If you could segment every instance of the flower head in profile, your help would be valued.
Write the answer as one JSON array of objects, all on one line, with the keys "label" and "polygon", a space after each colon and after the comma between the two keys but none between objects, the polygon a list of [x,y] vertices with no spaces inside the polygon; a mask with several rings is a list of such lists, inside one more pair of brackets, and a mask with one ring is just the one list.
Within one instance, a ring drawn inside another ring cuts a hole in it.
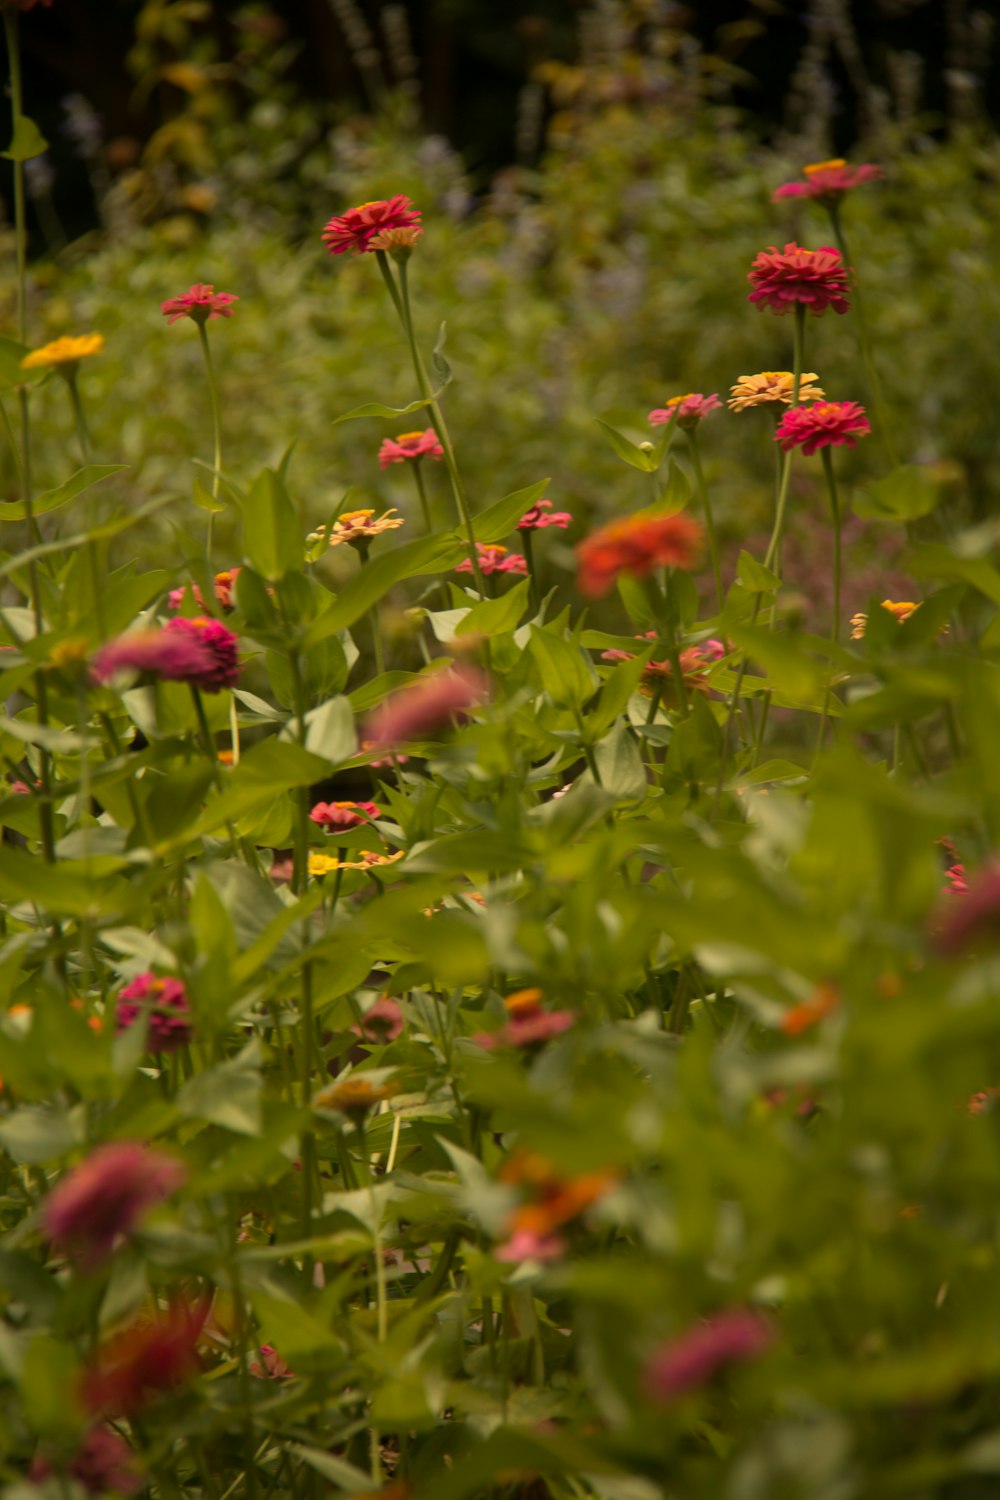
[{"label": "flower head in profile", "polygon": [[186,1181],[186,1171],[178,1159],[150,1149],[140,1143],[123,1141],[101,1146],[61,1180],[44,1201],[41,1217],[46,1234],[64,1253],[73,1257],[86,1272],[96,1269],[108,1259],[118,1241],[128,1236],[150,1209],[162,1202]]},{"label": "flower head in profile", "polygon": [[97,354],[104,348],[105,340],[102,334],[95,333],[86,335],[61,337],[29,353],[22,359],[21,367],[26,370],[37,368],[52,367],[63,369],[68,373],[75,370],[81,360]]},{"label": "flower head in profile", "polygon": [[710,414],[721,407],[721,403],[717,395],[713,394],[706,396],[699,393],[691,393],[670,398],[662,408],[652,410],[648,415],[648,420],[651,425],[657,426],[664,425],[676,419],[677,425],[683,430],[693,430]]},{"label": "flower head in profile", "polygon": [[149,1016],[148,1045],[152,1051],[172,1052],[188,1043],[193,1035],[192,1017],[185,987],[181,980],[171,977],[160,977],[147,970],[138,976],[120,991],[116,1008],[116,1030],[120,1033],[135,1024],[141,1017]]},{"label": "flower head in profile", "polygon": [[745,1306],[726,1309],[701,1323],[695,1325],[660,1347],[647,1362],[644,1379],[646,1393],[653,1402],[668,1404],[703,1386],[725,1367],[754,1360],[764,1354],[774,1342],[774,1329],[761,1314]]},{"label": "flower head in profile", "polygon": [[[920,606],[919,602],[882,600],[881,608],[894,616],[898,623],[902,624],[912,616]],[[857,612],[851,618],[851,639],[858,640],[864,638],[869,617],[863,612]]]},{"label": "flower head in profile", "polygon": [[[723,643],[714,639],[679,651],[679,661],[686,692],[699,691],[707,695],[710,691],[706,677],[712,666],[727,653]],[[672,696],[673,680],[673,663],[669,660],[650,659],[644,666],[638,687],[639,693],[646,697],[660,696],[669,701]],[[609,648],[601,653],[601,659],[616,663],[634,660],[636,654],[617,648]],[[637,639],[644,640],[657,640],[657,632],[651,631]]]},{"label": "flower head in profile", "polygon": [[85,1374],[82,1389],[83,1404],[92,1414],[106,1416],[131,1416],[143,1410],[157,1395],[193,1380],[199,1372],[200,1364],[197,1348],[210,1308],[210,1299],[206,1297],[194,1304],[177,1297],[164,1312],[159,1309],[138,1319],[101,1346],[94,1362]]},{"label": "flower head in profile", "polygon": [[184,632],[172,632],[166,627],[162,629],[132,631],[108,642],[98,651],[91,665],[91,676],[95,682],[102,685],[125,676],[146,675],[163,680],[196,682],[216,670],[216,662],[207,644],[200,638]]},{"label": "flower head in profile", "polygon": [[212,694],[234,686],[239,677],[238,638],[226,625],[210,617],[189,618],[178,615],[164,626],[164,634],[182,640],[193,647],[200,647],[208,659],[205,667],[185,674],[184,679],[204,691]]},{"label": "flower head in profile", "polygon": [[397,1089],[391,1082],[378,1084],[363,1075],[353,1074],[351,1076],[326,1088],[315,1096],[314,1103],[316,1107],[344,1114],[355,1123],[361,1122],[370,1111],[383,1101],[393,1096]]},{"label": "flower head in profile", "polygon": [[310,819],[319,826],[329,831],[344,831],[368,824],[371,820],[381,817],[381,809],[372,802],[339,801],[331,803],[320,802],[314,805],[309,814]]},{"label": "flower head in profile", "polygon": [[524,1047],[536,1045],[562,1034],[576,1023],[576,1013],[569,1010],[546,1010],[542,1004],[542,991],[537,988],[529,988],[505,997],[504,1004],[509,1020],[499,1031],[476,1034],[474,1041],[483,1049],[490,1050],[500,1047]]},{"label": "flower head in profile", "polygon": [[797,305],[804,306],[812,315],[821,316],[829,307],[839,314],[848,312],[849,271],[844,267],[839,251],[828,245],[812,251],[789,241],[781,252],[773,246],[757,255],[748,276],[753,289],[747,298],[761,309],[766,307],[779,315],[786,314]]},{"label": "flower head in profile", "polygon": [[775,433],[775,440],[785,452],[800,446],[807,457],[823,448],[845,446],[854,449],[858,437],[869,435],[871,428],[864,408],[857,402],[835,402],[823,401],[807,406],[790,407],[783,415]]},{"label": "flower head in profile", "polygon": [[[521,553],[510,553],[506,547],[501,545],[477,543],[477,554],[480,571],[485,577],[494,573],[502,573],[527,574],[527,561]],[[456,573],[472,573],[471,559],[466,558],[454,568]]]},{"label": "flower head in profile", "polygon": [[532,530],[543,529],[554,526],[564,529],[573,523],[573,517],[570,513],[553,511],[551,501],[541,498],[518,520],[517,527],[521,530]]},{"label": "flower head in profile", "polygon": [[381,444],[378,455],[380,468],[384,469],[393,464],[417,460],[427,456],[439,462],[443,459],[444,451],[437,434],[433,428],[429,427],[421,431],[410,432],[398,435],[395,439],[386,438]]},{"label": "flower head in profile", "polygon": [[431,736],[464,719],[470,710],[489,696],[489,683],[484,676],[468,664],[422,676],[390,696],[370,715],[365,727],[366,738],[374,749],[389,749],[398,744]]},{"label": "flower head in profile", "polygon": [[397,264],[403,264],[410,258],[417,241],[423,235],[423,228],[412,225],[405,227],[399,227],[382,230],[368,241],[368,250],[388,253]]},{"label": "flower head in profile", "polygon": [[784,184],[776,189],[772,195],[773,201],[796,198],[812,199],[826,205],[836,205],[848,192],[865,183],[882,179],[885,173],[880,166],[872,164],[861,164],[855,167],[849,166],[844,159],[833,159],[828,161],[806,165],[802,170],[805,181],[795,181]]},{"label": "flower head in profile", "polygon": [[[406,520],[398,515],[393,507],[376,517],[374,509],[364,509],[342,513],[330,528],[328,540],[330,548],[346,544],[352,544],[365,548],[375,537],[404,525]],[[314,533],[309,537],[310,542],[320,539],[323,533]]]},{"label": "flower head in profile", "polygon": [[207,321],[219,319],[233,316],[232,305],[240,299],[235,295],[227,293],[216,293],[212,284],[192,284],[188,291],[162,303],[161,311],[170,324],[188,316],[197,324],[204,325]]},{"label": "flower head in profile", "polygon": [[38,1453],[32,1462],[28,1477],[36,1485],[58,1474],[63,1479],[75,1480],[87,1495],[104,1496],[108,1494],[131,1496],[145,1484],[134,1463],[133,1453],[126,1441],[118,1433],[107,1427],[94,1427],[85,1436],[75,1453],[64,1467],[57,1468],[47,1456]]},{"label": "flower head in profile", "polygon": [[263,1343],[259,1348],[260,1359],[252,1361],[249,1366],[250,1374],[259,1379],[280,1380],[294,1378],[294,1373],[285,1361],[272,1346]]},{"label": "flower head in profile", "polygon": [[375,200],[350,209],[342,215],[331,218],[322,231],[322,239],[330,254],[338,255],[348,252],[359,254],[372,251],[372,240],[389,230],[421,227],[421,211],[414,209],[408,196],[398,194],[387,200]]},{"label": "flower head in profile", "polygon": [[610,523],[592,534],[576,547],[580,589],[588,598],[598,598],[610,591],[621,572],[640,579],[650,575],[656,567],[665,566],[692,569],[697,563],[703,544],[703,529],[698,522],[682,514],[652,516],[642,513]]},{"label": "flower head in profile", "polygon": [[[731,388],[731,394],[727,404],[731,411],[740,411],[771,403],[779,403],[789,407],[793,404],[794,374],[788,371],[766,371],[753,375],[741,375],[736,383]],[[801,374],[798,401],[802,403],[825,399],[825,392],[815,383],[818,377],[812,372]]]}]

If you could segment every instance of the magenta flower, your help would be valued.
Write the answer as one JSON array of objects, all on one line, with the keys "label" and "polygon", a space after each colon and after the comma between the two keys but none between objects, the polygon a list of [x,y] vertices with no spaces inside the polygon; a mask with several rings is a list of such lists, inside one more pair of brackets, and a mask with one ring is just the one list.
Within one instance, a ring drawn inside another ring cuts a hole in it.
[{"label": "magenta flower", "polygon": [[[477,552],[480,571],[485,577],[496,572],[502,573],[527,574],[527,563],[525,557],[519,553],[509,553],[508,549],[502,545],[477,543]],[[467,558],[455,567],[455,573],[473,573],[471,560]]]},{"label": "magenta flower", "polygon": [[699,393],[692,393],[682,396],[674,397],[667,401],[665,407],[649,411],[648,422],[653,426],[665,425],[676,417],[679,428],[690,431],[709,415],[722,406],[716,393],[706,396]]},{"label": "magenta flower", "polygon": [[371,250],[371,240],[386,231],[396,229],[421,228],[421,212],[413,208],[410,198],[404,195],[395,195],[388,200],[375,200],[348,210],[345,214],[331,218],[322,231],[322,238],[330,254],[339,255],[349,251],[357,255]]},{"label": "magenta flower", "polygon": [[395,1000],[387,996],[380,996],[368,1009],[362,1017],[360,1022],[353,1025],[350,1030],[363,1040],[379,1044],[387,1044],[395,1040],[402,1032],[405,1024],[402,1010]]},{"label": "magenta flower", "polygon": [[187,1044],[193,1035],[190,1009],[185,987],[179,979],[159,977],[148,971],[138,976],[120,991],[116,1008],[116,1030],[119,1034],[145,1015],[149,1017],[148,1045],[152,1051],[171,1052]]},{"label": "magenta flower", "polygon": [[444,450],[433,427],[428,429],[401,434],[395,440],[387,438],[381,444],[378,455],[380,467],[384,469],[392,464],[416,460],[426,456],[439,461],[444,458]]},{"label": "magenta flower", "polygon": [[775,440],[785,452],[800,446],[807,457],[820,449],[835,446],[856,447],[856,438],[870,434],[871,428],[863,407],[855,402],[819,402],[804,406],[792,407],[785,411],[775,433]]},{"label": "magenta flower", "polygon": [[344,831],[365,825],[373,819],[381,817],[381,811],[377,805],[372,802],[341,801],[330,803],[321,802],[314,805],[309,814],[310,819],[319,826],[331,830]]},{"label": "magenta flower", "polygon": [[808,165],[803,168],[803,175],[806,180],[787,183],[777,188],[772,195],[773,201],[795,198],[813,199],[827,205],[835,205],[851,190],[865,183],[884,178],[884,171],[879,165],[863,164],[854,167],[848,166],[844,159],[834,159],[829,161]]},{"label": "magenta flower", "polygon": [[184,317],[190,317],[195,323],[203,325],[206,321],[232,317],[232,305],[240,299],[235,295],[227,293],[215,293],[213,285],[207,284],[193,284],[188,291],[161,304],[161,311],[171,324]]},{"label": "magenta flower", "polygon": [[184,1167],[177,1159],[152,1150],[137,1142],[116,1142],[100,1147],[60,1181],[45,1200],[41,1215],[46,1234],[63,1252],[77,1259],[83,1271],[94,1271],[108,1259],[120,1239],[128,1236],[149,1210],[159,1204],[184,1183],[187,1175]]},{"label": "magenta flower", "polygon": [[764,1354],[774,1341],[774,1330],[762,1315],[745,1306],[727,1309],[692,1327],[659,1348],[647,1363],[644,1378],[645,1390],[650,1399],[661,1404],[668,1404],[706,1384],[718,1371],[731,1364],[751,1361]]},{"label": "magenta flower", "polygon": [[564,529],[572,523],[573,517],[569,512],[552,512],[552,502],[543,498],[535,503],[521,518],[517,524],[520,530],[533,530],[556,526]]},{"label": "magenta flower", "polygon": [[789,241],[781,252],[773,246],[757,255],[747,276],[754,289],[747,298],[761,309],[767,307],[780,316],[801,305],[818,317],[830,306],[838,315],[849,311],[849,271],[844,267],[838,249],[828,246],[811,251]]},{"label": "magenta flower", "polygon": [[168,622],[164,629],[164,634],[182,640],[192,649],[199,649],[207,659],[207,665],[185,673],[183,679],[209,693],[215,693],[234,686],[239,677],[238,638],[226,625],[210,617],[187,618],[178,616]]},{"label": "magenta flower", "polygon": [[173,632],[168,628],[133,631],[106,643],[98,652],[92,664],[92,678],[101,685],[126,674],[146,674],[163,680],[196,681],[216,670],[215,659],[206,644],[188,633]]},{"label": "magenta flower", "polygon": [[449,727],[457,720],[464,719],[470,709],[488,698],[489,684],[483,675],[470,666],[461,666],[424,676],[393,694],[370,715],[365,728],[366,743],[375,749],[390,748],[397,744],[427,737]]},{"label": "magenta flower", "polygon": [[144,1486],[144,1481],[133,1465],[133,1454],[126,1441],[110,1428],[96,1426],[87,1434],[66,1468],[58,1471],[47,1457],[39,1453],[33,1460],[27,1477],[34,1483],[39,1484],[59,1473],[77,1482],[88,1495],[105,1496],[111,1493],[128,1497]]}]

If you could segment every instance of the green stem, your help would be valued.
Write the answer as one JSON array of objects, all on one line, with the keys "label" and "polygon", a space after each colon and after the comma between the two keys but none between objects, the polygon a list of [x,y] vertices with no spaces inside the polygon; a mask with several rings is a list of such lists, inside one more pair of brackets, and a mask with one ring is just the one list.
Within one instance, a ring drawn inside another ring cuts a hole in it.
[{"label": "green stem", "polygon": [[[888,418],[888,414],[873,354],[861,287],[856,279],[851,291],[852,306],[856,316],[859,345],[870,389],[878,428],[889,463],[894,468],[898,465],[899,459]],[[840,217],[839,205],[832,201],[828,206],[828,212],[835,241],[846,269],[850,267],[851,259]]]},{"label": "green stem", "polygon": [[526,528],[519,533],[529,581],[529,593],[531,608],[536,614],[539,608],[539,596],[535,572],[533,550],[533,532],[531,528]]},{"label": "green stem", "polygon": [[70,365],[65,376],[69,389],[75,420],[78,440],[80,445],[82,460],[84,464],[90,463],[91,447],[89,432],[78,388],[77,371],[75,366]]},{"label": "green stem", "polygon": [[689,445],[697,492],[705,515],[718,610],[720,616],[724,607],[724,596],[720,565],[718,544],[713,515],[700,457],[696,428],[689,428],[686,433]]},{"label": "green stem", "polygon": [[18,478],[22,488],[24,481],[23,468],[19,446],[4,402],[0,399],[0,419],[11,450]]},{"label": "green stem", "polygon": [[415,481],[426,531],[429,533],[433,530],[429,503],[422,471],[422,457],[414,459],[411,466]]},{"label": "green stem", "polygon": [[[829,495],[833,524],[833,612],[831,632],[831,641],[835,646],[839,643],[841,606],[842,562],[842,530],[840,506],[832,460],[829,447],[824,447],[821,451],[824,471]],[[831,688],[828,681],[825,693],[817,741],[816,754],[822,749],[829,715]]]},{"label": "green stem", "polygon": [[[205,322],[195,319],[204,358],[208,382],[213,424],[213,464],[212,497],[215,502],[219,501],[221,482],[222,452],[221,415],[216,376]],[[215,511],[211,511],[208,516],[206,546],[206,562],[210,572],[212,565],[212,548]]]}]

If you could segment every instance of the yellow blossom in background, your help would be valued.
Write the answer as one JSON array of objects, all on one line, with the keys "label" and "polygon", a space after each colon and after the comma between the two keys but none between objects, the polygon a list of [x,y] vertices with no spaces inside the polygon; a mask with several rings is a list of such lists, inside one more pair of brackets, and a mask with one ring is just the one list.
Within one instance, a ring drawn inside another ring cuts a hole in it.
[{"label": "yellow blossom in background", "polygon": [[362,850],[358,861],[342,861],[334,857],[319,853],[310,854],[308,864],[309,875],[322,876],[341,869],[352,870],[367,870],[377,866],[387,865],[403,858],[406,851],[400,850],[390,855]]},{"label": "yellow blossom in background", "polygon": [[[736,383],[731,388],[731,397],[727,404],[732,411],[739,411],[770,403],[792,404],[794,381],[793,373],[788,371],[765,371],[752,375],[741,375]],[[817,374],[810,372],[801,375],[799,394],[799,403],[825,398],[825,392],[816,384]]]},{"label": "yellow blossom in background", "polygon": [[376,518],[374,510],[370,509],[343,513],[334,524],[330,532],[329,543],[331,547],[360,540],[369,540],[387,531],[401,527],[404,523],[404,518],[395,514],[394,507]]},{"label": "yellow blossom in background", "polygon": [[80,336],[65,336],[29,353],[22,361],[21,367],[26,370],[51,366],[56,367],[77,364],[80,360],[101,352],[104,346],[105,340],[103,334],[96,333]]},{"label": "yellow blossom in background", "polygon": [[[900,624],[909,619],[919,607],[919,602],[882,600],[880,607],[893,615]],[[859,612],[852,616],[850,623],[852,627],[851,638],[857,640],[864,637],[868,619],[867,613]]]},{"label": "yellow blossom in background", "polygon": [[341,1082],[329,1086],[315,1096],[314,1105],[320,1108],[340,1112],[354,1119],[361,1119],[373,1108],[396,1092],[396,1087],[391,1083],[377,1084],[362,1076],[353,1075]]}]

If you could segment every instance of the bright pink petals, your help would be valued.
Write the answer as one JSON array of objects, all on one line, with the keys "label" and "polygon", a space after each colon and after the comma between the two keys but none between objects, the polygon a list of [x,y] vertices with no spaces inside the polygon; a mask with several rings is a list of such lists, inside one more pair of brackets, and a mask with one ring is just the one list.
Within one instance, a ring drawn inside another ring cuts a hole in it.
[{"label": "bright pink petals", "polygon": [[157,976],[148,971],[139,975],[120,991],[116,1008],[116,1029],[119,1034],[144,1016],[149,1016],[148,1045],[151,1051],[171,1052],[187,1044],[193,1035],[192,1019],[185,986],[177,978]]},{"label": "bright pink petals", "polygon": [[433,427],[422,431],[399,434],[396,439],[385,439],[381,444],[378,455],[380,467],[384,469],[392,464],[416,460],[426,456],[438,461],[444,458],[444,450]]},{"label": "bright pink petals", "polygon": [[215,693],[234,686],[239,677],[238,637],[221,622],[209,617],[188,618],[179,616],[171,620],[164,628],[164,634],[184,641],[192,649],[199,648],[206,659],[205,665],[185,673],[182,679],[209,693]]},{"label": "bright pink petals", "polygon": [[693,393],[680,397],[675,397],[668,400],[664,407],[650,411],[648,415],[649,424],[656,426],[665,425],[676,418],[679,427],[685,430],[691,430],[714,411],[720,409],[722,403],[716,393],[706,396],[699,393]]},{"label": "bright pink petals", "polygon": [[807,457],[819,449],[837,446],[855,447],[857,438],[870,434],[871,428],[863,407],[855,402],[818,402],[805,406],[791,407],[784,413],[775,433],[775,440],[785,452],[800,446]]},{"label": "bright pink petals", "polygon": [[84,1271],[95,1270],[108,1259],[119,1240],[128,1236],[149,1210],[163,1201],[186,1181],[186,1170],[178,1160],[136,1142],[115,1142],[98,1148],[55,1187],[43,1203],[42,1220],[45,1232],[61,1251],[77,1260]]},{"label": "bright pink petals", "polygon": [[467,665],[422,677],[389,697],[368,719],[365,729],[366,740],[376,749],[389,749],[398,744],[431,736],[465,718],[471,708],[485,700],[489,693],[489,681],[480,673]]},{"label": "bright pink petals", "polygon": [[381,811],[377,805],[372,802],[341,801],[330,803],[321,802],[314,805],[309,814],[310,819],[319,826],[331,831],[344,831],[369,824],[371,820],[381,817]]},{"label": "bright pink petals", "polygon": [[853,167],[841,159],[806,166],[803,170],[804,181],[794,181],[778,187],[772,195],[773,202],[785,199],[812,199],[824,204],[836,204],[849,192],[861,185],[884,178],[884,171],[879,165],[863,164]]},{"label": "bright pink petals", "polygon": [[605,525],[576,547],[579,570],[578,580],[581,591],[589,598],[598,598],[608,593],[621,572],[642,580],[661,565],[690,569],[696,565],[702,549],[704,532],[699,522],[682,514],[663,516],[637,515]]},{"label": "bright pink petals", "polygon": [[421,227],[421,212],[413,208],[410,198],[404,195],[396,195],[388,200],[375,200],[348,210],[345,214],[331,218],[322,231],[322,239],[330,254],[339,255],[349,251],[355,254],[365,253],[371,249],[371,240],[386,230]]},{"label": "bright pink petals", "polygon": [[844,267],[838,249],[828,246],[812,251],[790,242],[780,252],[773,246],[757,255],[747,276],[753,288],[747,299],[762,309],[766,307],[779,315],[785,314],[800,304],[817,317],[831,307],[838,315],[848,312],[849,271]]},{"label": "bright pink petals", "polygon": [[110,641],[98,651],[92,665],[92,678],[101,685],[127,674],[145,674],[162,680],[197,681],[215,670],[215,660],[206,644],[188,632],[172,632],[167,628],[133,631]]},{"label": "bright pink petals", "polygon": [[161,310],[171,324],[184,317],[189,317],[200,325],[208,321],[232,316],[232,305],[240,299],[236,295],[227,293],[215,293],[213,284],[193,284],[189,291],[162,303]]},{"label": "bright pink petals", "polygon": [[[502,545],[477,543],[477,554],[480,571],[485,577],[494,573],[510,573],[524,575],[527,571],[527,561],[521,553],[509,553],[508,549]],[[455,567],[455,573],[473,573],[471,560],[467,558]]]},{"label": "bright pink petals", "polygon": [[647,1395],[655,1402],[667,1404],[703,1386],[717,1373],[728,1365],[755,1360],[767,1351],[774,1341],[774,1332],[770,1323],[760,1314],[745,1306],[725,1310],[686,1331],[660,1348],[647,1363],[644,1380]]},{"label": "bright pink petals", "polygon": [[541,499],[522,516],[517,525],[519,530],[536,530],[554,526],[564,529],[574,522],[571,513],[552,511],[552,501]]}]

